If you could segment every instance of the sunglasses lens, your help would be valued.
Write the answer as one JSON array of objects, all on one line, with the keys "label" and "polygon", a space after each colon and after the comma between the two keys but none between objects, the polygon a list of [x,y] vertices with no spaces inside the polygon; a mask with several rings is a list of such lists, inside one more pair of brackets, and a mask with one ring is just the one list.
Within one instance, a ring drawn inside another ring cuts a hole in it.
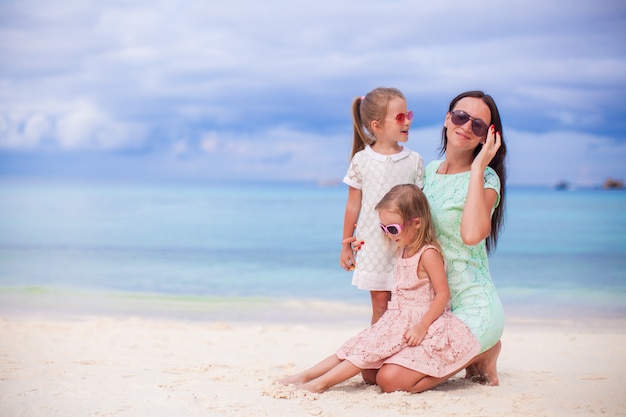
[{"label": "sunglasses lens", "polygon": [[398,225],[390,225],[386,226],[382,224],[380,224],[381,229],[386,233],[391,235],[395,235],[399,233],[400,231]]},{"label": "sunglasses lens", "polygon": [[485,136],[487,132],[488,128],[486,124],[479,120],[473,120],[472,125],[472,130],[475,135],[480,136]]},{"label": "sunglasses lens", "polygon": [[391,226],[387,226],[387,230],[389,234],[394,235],[398,234],[399,233],[399,229],[398,227],[394,225],[389,225]]},{"label": "sunglasses lens", "polygon": [[406,113],[398,113],[395,118],[395,120],[399,123],[404,123],[406,118],[407,119],[410,121],[414,120],[413,119],[413,113],[414,112],[410,111]]},{"label": "sunglasses lens", "polygon": [[451,122],[458,126],[464,125],[470,118],[468,114],[462,111],[455,111],[451,113]]}]

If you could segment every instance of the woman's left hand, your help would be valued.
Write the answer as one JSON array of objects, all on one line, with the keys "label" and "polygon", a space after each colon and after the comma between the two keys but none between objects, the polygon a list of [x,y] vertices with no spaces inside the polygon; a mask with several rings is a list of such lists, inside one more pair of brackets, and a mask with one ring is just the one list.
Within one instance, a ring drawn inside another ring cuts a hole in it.
[{"label": "woman's left hand", "polygon": [[359,251],[364,243],[366,242],[362,241],[357,241],[356,237],[352,236],[347,238],[342,241],[342,244],[346,245],[344,244],[350,243],[352,249],[355,253]]},{"label": "woman's left hand", "polygon": [[494,125],[491,125],[489,129],[486,137],[482,143],[482,148],[474,159],[472,163],[472,168],[478,168],[482,173],[488,165],[496,154],[501,145],[501,136],[500,132],[496,132]]}]

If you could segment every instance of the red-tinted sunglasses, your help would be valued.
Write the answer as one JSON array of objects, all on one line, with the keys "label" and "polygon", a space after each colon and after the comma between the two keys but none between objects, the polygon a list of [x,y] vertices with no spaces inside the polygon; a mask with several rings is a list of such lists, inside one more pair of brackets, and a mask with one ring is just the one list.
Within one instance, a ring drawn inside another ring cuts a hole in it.
[{"label": "red-tinted sunglasses", "polygon": [[409,121],[412,121],[414,116],[413,111],[409,111],[406,113],[398,113],[395,117],[396,122],[400,124],[404,123],[405,121],[405,119]]},{"label": "red-tinted sunglasses", "polygon": [[473,133],[477,136],[482,137],[487,135],[488,127],[486,123],[480,119],[475,118],[471,116],[463,110],[455,110],[450,113],[451,118],[450,119],[452,123],[458,126],[462,126],[470,120],[472,121],[471,127]]}]

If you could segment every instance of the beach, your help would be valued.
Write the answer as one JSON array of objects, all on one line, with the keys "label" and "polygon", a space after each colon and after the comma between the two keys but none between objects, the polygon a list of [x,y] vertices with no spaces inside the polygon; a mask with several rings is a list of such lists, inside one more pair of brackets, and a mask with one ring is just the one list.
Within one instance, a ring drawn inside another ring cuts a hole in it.
[{"label": "beach", "polygon": [[[126,416],[292,416],[362,416],[379,417],[395,415],[496,416],[626,416],[626,349],[626,322],[622,319],[580,321],[507,319],[499,365],[500,386],[483,386],[464,379],[462,372],[435,389],[421,394],[396,393],[384,394],[377,387],[367,385],[358,376],[321,394],[314,394],[276,384],[276,378],[302,370],[332,353],[346,339],[361,329],[363,324],[344,321],[208,320],[158,317],[154,315],[94,314],[43,314],[32,311],[28,313],[4,313],[0,319],[0,415],[7,417]],[[328,312],[337,305],[320,302],[299,307]]]}]

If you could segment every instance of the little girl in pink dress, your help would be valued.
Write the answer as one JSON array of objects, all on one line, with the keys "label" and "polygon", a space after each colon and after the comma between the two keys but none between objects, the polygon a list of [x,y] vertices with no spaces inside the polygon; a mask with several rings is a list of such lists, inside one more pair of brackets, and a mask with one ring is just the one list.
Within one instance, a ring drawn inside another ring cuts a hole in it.
[{"label": "little girl in pink dress", "polygon": [[[394,286],[388,309],[376,323],[345,342],[336,353],[301,373],[283,378],[279,382],[286,385],[291,384],[313,392],[321,392],[356,375],[364,369],[379,369],[383,364],[392,363],[408,368],[424,376],[442,377],[460,369],[479,352],[480,348],[478,341],[463,322],[451,314],[449,307],[450,294],[441,250],[436,239],[427,199],[417,186],[408,184],[394,186],[375,207],[381,221],[380,227],[391,241],[398,247],[394,269]],[[403,349],[409,346],[413,349]]]}]

